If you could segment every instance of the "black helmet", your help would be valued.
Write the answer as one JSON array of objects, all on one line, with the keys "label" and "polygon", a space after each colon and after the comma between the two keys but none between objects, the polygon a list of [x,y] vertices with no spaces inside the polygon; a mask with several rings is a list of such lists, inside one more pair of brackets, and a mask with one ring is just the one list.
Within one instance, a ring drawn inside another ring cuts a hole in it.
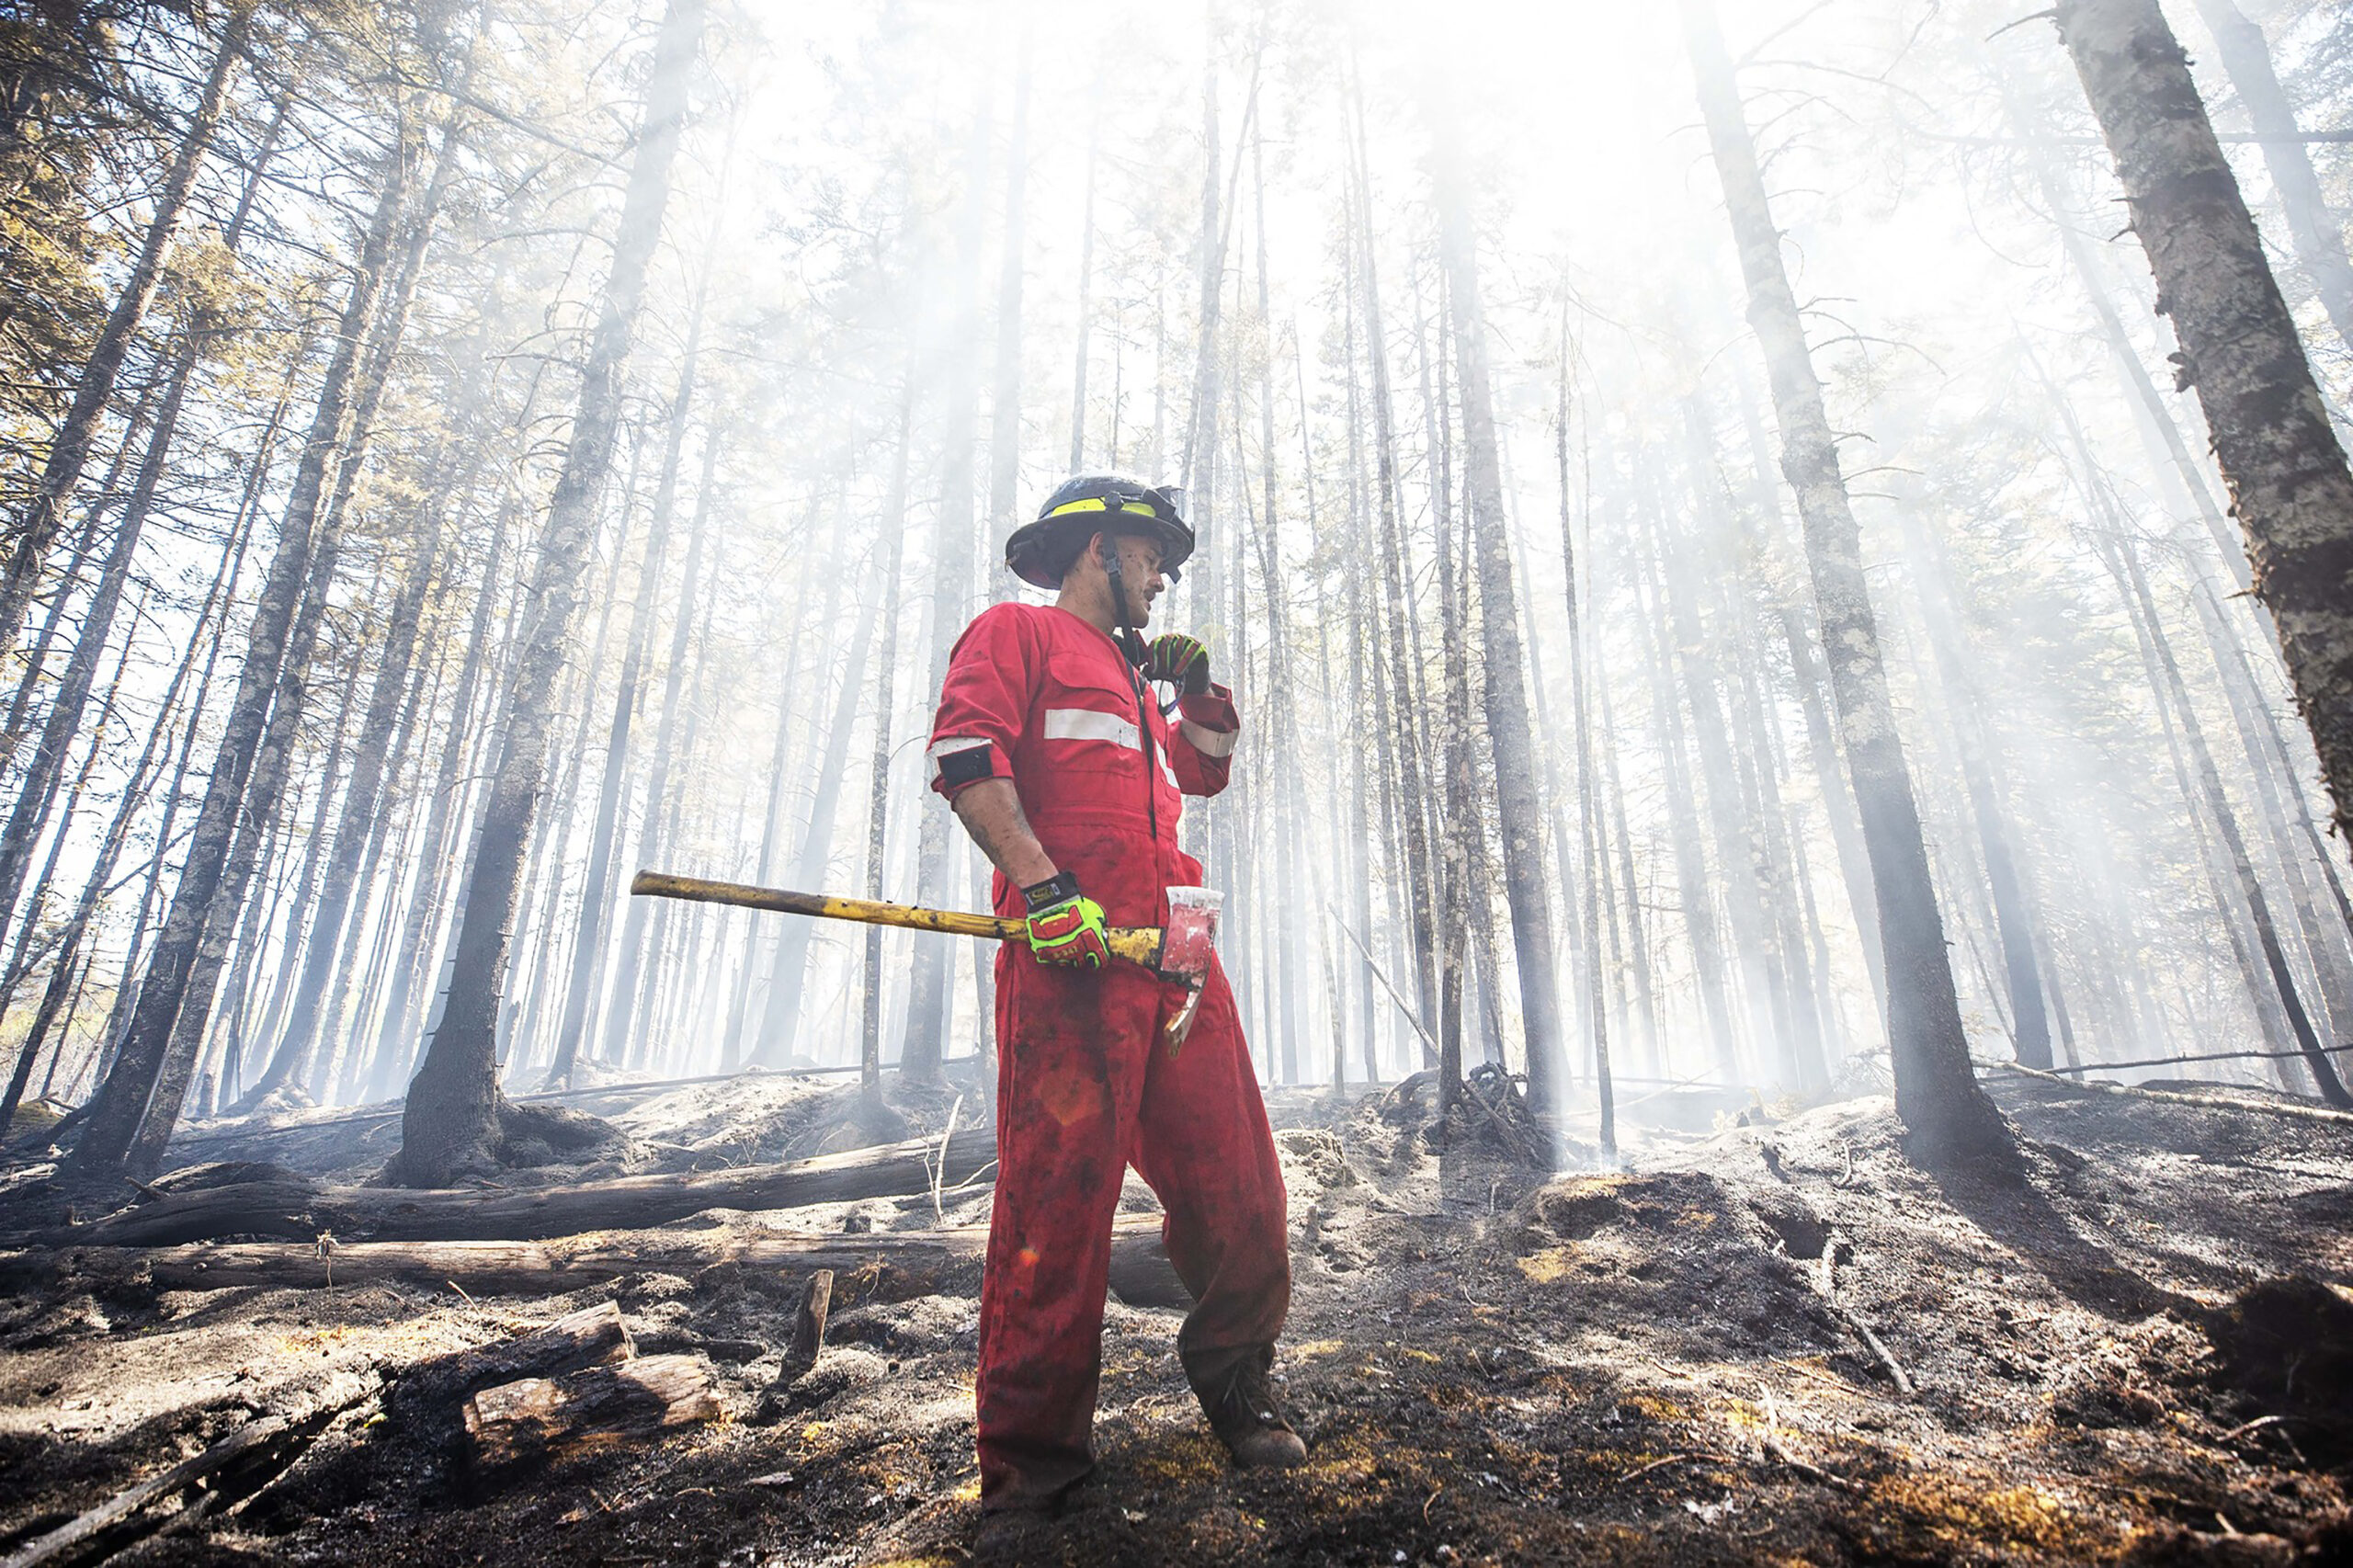
[{"label": "black helmet", "polygon": [[1196,535],[1181,516],[1185,492],[1176,487],[1152,487],[1126,476],[1097,474],[1070,478],[1047,498],[1035,520],[1015,531],[1006,543],[1006,566],[1024,581],[1043,588],[1055,588],[1089,540],[1098,532],[1145,534],[1154,538],[1162,549],[1162,569],[1172,581],[1180,580],[1179,569],[1195,549]]}]

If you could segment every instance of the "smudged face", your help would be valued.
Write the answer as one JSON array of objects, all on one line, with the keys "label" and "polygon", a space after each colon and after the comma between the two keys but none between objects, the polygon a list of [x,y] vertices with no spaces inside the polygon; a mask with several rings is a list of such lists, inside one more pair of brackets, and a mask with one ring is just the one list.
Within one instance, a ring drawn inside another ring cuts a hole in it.
[{"label": "smudged face", "polygon": [[1098,552],[1108,545],[1118,550],[1122,582],[1128,600],[1128,619],[1132,626],[1141,629],[1149,624],[1153,603],[1165,588],[1162,547],[1156,540],[1145,535],[1121,535],[1109,538],[1098,536],[1093,547]]}]

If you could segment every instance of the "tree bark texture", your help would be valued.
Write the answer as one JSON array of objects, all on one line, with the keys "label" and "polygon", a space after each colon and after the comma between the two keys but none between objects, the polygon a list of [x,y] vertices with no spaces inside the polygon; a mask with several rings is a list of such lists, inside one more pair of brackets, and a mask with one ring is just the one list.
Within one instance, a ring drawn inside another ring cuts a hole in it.
[{"label": "tree bark texture", "polygon": [[2314,736],[2340,835],[2353,835],[2353,481],[2253,222],[2191,79],[2185,54],[2154,0],[2063,0],[2054,12],[2061,35],[2117,165],[2131,218],[2157,282],[2157,310],[2170,318],[2182,348],[2178,381],[2197,392],[2254,568],[2255,591],[2275,618],[2301,710]]},{"label": "tree bark texture", "polygon": [[2293,251],[2335,331],[2348,348],[2353,348],[2353,258],[2348,256],[2340,221],[2331,210],[2301,135],[2292,107],[2277,74],[2264,31],[2231,0],[2196,0],[2197,9],[2215,39],[2221,62],[2249,118],[2288,222]]}]

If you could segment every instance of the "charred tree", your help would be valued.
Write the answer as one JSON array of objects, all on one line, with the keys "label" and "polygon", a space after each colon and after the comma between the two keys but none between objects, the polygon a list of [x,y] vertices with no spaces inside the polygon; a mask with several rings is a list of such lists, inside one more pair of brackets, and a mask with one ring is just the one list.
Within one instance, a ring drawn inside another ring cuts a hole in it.
[{"label": "charred tree", "polygon": [[2250,120],[2288,223],[2293,250],[2310,285],[2339,338],[2353,349],[2353,257],[2348,257],[2341,223],[2325,198],[2287,95],[2278,76],[2263,30],[2231,0],[2195,0],[2196,8],[2215,40],[2220,60]]},{"label": "charred tree", "polygon": [[580,1137],[549,1112],[510,1107],[497,1084],[496,1028],[518,878],[545,779],[551,699],[568,653],[599,499],[610,464],[620,408],[622,375],[653,252],[658,242],[704,20],[704,0],[670,0],[657,37],[642,119],[620,212],[600,314],[589,343],[579,402],[532,575],[524,644],[513,672],[505,740],[467,879],[467,908],[439,1023],[406,1098],[402,1148],[386,1175],[405,1186],[446,1186],[461,1172],[501,1165],[517,1133]]},{"label": "charred tree", "polygon": [[2314,736],[2340,835],[2353,835],[2353,481],[2250,215],[2191,80],[2186,57],[2154,0],[2063,0],[2052,14],[2119,170],[2131,217],[2157,282],[2157,309],[2171,320],[2181,346],[2180,381],[2197,392],[2254,568],[2255,591],[2274,616],[2299,704]]},{"label": "charred tree", "polygon": [[1889,1023],[1898,1108],[1924,1162],[1983,1155],[2015,1157],[2014,1137],[1973,1075],[1925,844],[1881,658],[1850,501],[1733,74],[1711,0],[1679,0],[1712,154],[1722,183],[1749,302],[1749,320],[1763,347],[1781,435],[1783,473],[1798,500],[1832,688],[1872,873],[1889,986]]}]

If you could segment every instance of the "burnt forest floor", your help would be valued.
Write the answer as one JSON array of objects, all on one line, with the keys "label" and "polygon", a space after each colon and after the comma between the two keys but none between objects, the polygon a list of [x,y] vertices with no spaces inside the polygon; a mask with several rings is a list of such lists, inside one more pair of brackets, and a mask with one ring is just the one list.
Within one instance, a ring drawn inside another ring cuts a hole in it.
[{"label": "burnt forest floor", "polygon": [[[2000,1074],[1994,1085],[2029,1153],[2025,1183],[1927,1174],[1905,1161],[1887,1100],[1852,1099],[1763,1125],[1647,1142],[1624,1174],[1537,1180],[1475,1150],[1433,1155],[1411,1104],[1276,1098],[1290,1193],[1297,1296],[1278,1372],[1312,1460],[1295,1473],[1240,1475],[1226,1469],[1176,1368],[1176,1310],[1111,1304],[1105,1331],[1097,1477],[1024,1561],[1083,1563],[2261,1563],[2353,1562],[2353,1122],[2083,1093]],[[688,1277],[648,1272],[539,1300],[381,1283],[188,1291],[58,1278],[0,1299],[0,1555],[195,1452],[260,1412],[293,1412],[290,1439],[110,1561],[185,1563],[962,1563],[976,1521],[971,1407],[977,1310],[971,1293],[909,1294],[888,1267],[841,1275],[826,1351],[809,1371],[778,1381],[801,1281],[722,1264]],[[435,1397],[433,1368],[598,1301],[617,1301],[641,1350],[702,1353],[721,1373],[722,1416],[503,1480],[470,1469],[454,1401]],[[631,1112],[656,1165],[779,1155],[810,1142],[835,1091],[807,1090],[744,1135],[733,1102]],[[985,1186],[791,1214],[798,1228],[906,1230],[985,1214]],[[324,1127],[311,1130],[308,1165],[339,1170]],[[759,1218],[729,1214],[680,1227],[759,1229]],[[937,1131],[945,1107],[906,1107],[912,1126]],[[94,1562],[121,1533],[58,1561]]]}]

